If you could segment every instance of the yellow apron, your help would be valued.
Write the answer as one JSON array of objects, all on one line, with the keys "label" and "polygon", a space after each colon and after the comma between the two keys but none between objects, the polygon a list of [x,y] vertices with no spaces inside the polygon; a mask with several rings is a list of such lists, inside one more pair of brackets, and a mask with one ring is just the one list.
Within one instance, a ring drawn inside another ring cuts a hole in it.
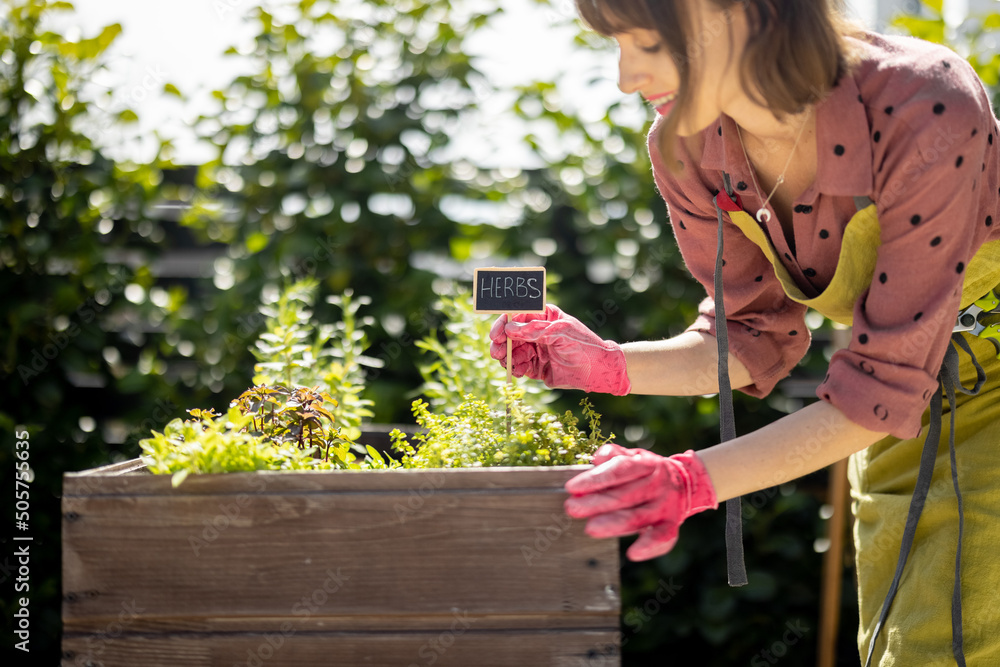
[{"label": "yellow apron", "polygon": [[[1000,666],[1000,429],[1000,361],[991,342],[962,333],[985,372],[987,381],[976,396],[958,393],[955,417],[955,447],[964,513],[962,537],[960,626],[966,665]],[[883,667],[953,666],[952,590],[956,579],[956,551],[959,539],[958,503],[952,479],[948,434],[951,406],[944,400],[943,421],[931,482],[896,595],[875,643],[871,664]],[[850,457],[849,475],[852,491],[860,621],[858,644],[863,665],[900,557],[901,542],[931,417],[928,407],[920,435],[907,441],[890,436]],[[733,223],[763,251],[788,297],[842,324],[851,325],[854,303],[870,286],[881,241],[876,206],[865,198],[857,199],[859,210],[846,226],[835,276],[822,294],[809,300],[798,288],[756,220],[720,193],[717,199]],[[1000,282],[1000,241],[983,245],[966,268],[961,305],[964,309]],[[975,384],[977,371],[970,357],[961,353],[959,368],[961,383],[967,387]]]}]

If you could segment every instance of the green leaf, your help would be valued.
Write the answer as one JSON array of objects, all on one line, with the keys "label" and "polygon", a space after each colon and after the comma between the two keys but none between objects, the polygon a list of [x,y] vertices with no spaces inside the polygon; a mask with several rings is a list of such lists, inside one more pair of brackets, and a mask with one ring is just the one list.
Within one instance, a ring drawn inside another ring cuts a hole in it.
[{"label": "green leaf", "polygon": [[171,486],[176,489],[189,475],[191,471],[190,469],[183,469],[173,474],[171,478]]},{"label": "green leaf", "polygon": [[179,89],[173,84],[168,82],[163,87],[163,92],[167,94],[173,95],[179,98],[183,98],[183,96]]},{"label": "green leaf", "polygon": [[95,37],[81,40],[77,42],[64,42],[59,45],[59,51],[64,55],[81,60],[92,60],[101,55],[122,32],[121,24],[116,23],[104,27],[99,35]]},{"label": "green leaf", "polygon": [[907,15],[896,17],[892,22],[893,26],[901,28],[914,37],[941,44],[945,42],[945,24],[943,20],[939,19],[934,20],[921,18]]},{"label": "green leaf", "polygon": [[281,362],[261,362],[257,364],[257,366],[266,370],[273,370],[280,371],[285,370],[288,366],[288,364]]},{"label": "green leaf", "polygon": [[470,258],[473,244],[473,240],[468,238],[455,237],[450,240],[450,248],[452,257],[457,261],[464,262]]},{"label": "green leaf", "polygon": [[268,236],[260,232],[255,232],[247,237],[246,243],[246,247],[249,253],[255,254],[267,247],[269,240]]},{"label": "green leaf", "polygon": [[375,461],[379,464],[379,467],[384,467],[386,464],[384,459],[380,453],[370,445],[365,445],[368,455]]}]

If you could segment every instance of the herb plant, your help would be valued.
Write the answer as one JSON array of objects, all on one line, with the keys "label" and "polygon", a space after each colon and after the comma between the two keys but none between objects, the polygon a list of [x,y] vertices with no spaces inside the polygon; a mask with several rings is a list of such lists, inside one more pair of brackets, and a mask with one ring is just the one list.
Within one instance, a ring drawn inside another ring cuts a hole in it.
[{"label": "herb plant", "polygon": [[[427,403],[419,399],[413,403],[413,413],[422,430],[413,436],[414,446],[398,428],[391,433],[393,448],[402,454],[402,466],[408,468],[441,468],[462,467],[568,465],[589,463],[596,448],[615,436],[604,437],[599,428],[600,417],[586,398],[581,401],[582,410],[589,423],[589,433],[578,428],[578,419],[568,410],[561,418],[552,413],[538,410],[523,400],[523,389],[511,389],[509,397],[504,390],[504,400],[492,405],[469,394],[452,413],[435,414],[430,412]],[[508,437],[506,411],[501,406],[510,406],[511,429]]]},{"label": "herb plant", "polygon": [[233,401],[222,416],[211,410],[192,410],[190,419],[174,421],[140,442],[149,471],[172,474],[175,486],[189,474],[261,470],[311,470],[566,465],[590,462],[593,452],[607,440],[599,429],[599,416],[585,398],[580,404],[590,430],[583,431],[571,411],[559,417],[543,408],[553,398],[551,390],[539,385],[507,386],[505,370],[483,351],[492,320],[472,313],[471,296],[464,292],[442,298],[438,305],[446,319],[443,341],[434,333],[417,344],[436,358],[420,368],[425,380],[424,393],[435,405],[419,398],[412,404],[413,413],[421,430],[410,441],[398,429],[390,435],[400,461],[354,442],[372,403],[363,397],[365,331],[370,319],[356,316],[366,299],[353,299],[349,292],[330,301],[341,307],[342,320],[335,324],[314,325],[311,310],[318,284],[310,279],[288,285],[274,303],[260,306],[266,318],[265,330],[252,348],[256,358],[254,384]]},{"label": "herb plant", "polygon": [[402,454],[402,466],[418,468],[580,464],[589,462],[594,451],[606,441],[599,428],[599,416],[585,398],[580,404],[589,423],[589,433],[578,429],[578,420],[570,411],[559,417],[544,408],[555,399],[555,393],[540,383],[521,381],[515,386],[508,386],[505,369],[485,352],[494,318],[474,313],[471,293],[466,289],[456,289],[454,295],[443,295],[436,306],[445,318],[443,341],[435,331],[417,343],[431,358],[419,368],[424,380],[422,394],[427,398],[413,401],[412,410],[421,431],[414,435],[411,443],[399,429],[391,434],[394,450]]},{"label": "herb plant", "polygon": [[[314,451],[317,458],[330,459],[331,451],[335,459],[347,463],[351,462],[347,458],[351,443],[340,435],[340,429],[334,426],[335,418],[323,405],[336,404],[336,400],[327,393],[303,387],[291,389],[280,385],[274,386],[259,385],[245,391],[234,403],[243,414],[251,416],[250,427],[275,443],[284,444],[294,444],[298,449]],[[324,419],[332,426],[327,426]]]},{"label": "herb plant", "polygon": [[[311,308],[319,284],[314,280],[301,280],[286,287],[273,305],[262,304],[260,310],[266,317],[265,330],[251,349],[256,357],[254,385],[231,402],[229,411],[221,416],[210,410],[190,410],[193,419],[171,421],[161,434],[154,431],[151,437],[140,442],[149,471],[174,474],[175,486],[192,472],[205,473],[270,469],[279,470],[391,468],[400,464],[356,443],[363,417],[371,416],[369,400],[362,398],[364,373],[361,367],[367,338],[364,329],[371,320],[357,317],[358,309],[370,301],[353,298],[350,292],[330,300],[341,308],[342,320],[335,324],[313,325]],[[353,449],[368,453],[368,458],[358,461]]]},{"label": "herb plant", "polygon": [[[436,331],[416,342],[417,347],[425,351],[431,359],[418,367],[424,381],[421,392],[434,410],[451,413],[462,404],[468,395],[474,395],[491,405],[501,404],[505,399],[506,370],[488,355],[489,333],[495,316],[488,317],[474,313],[471,291],[459,288],[454,295],[443,295],[435,306],[445,319],[443,341]],[[526,384],[522,401],[539,409],[554,400],[554,394],[541,384]]]},{"label": "herb plant", "polygon": [[361,397],[365,387],[363,365],[371,361],[362,353],[367,346],[366,327],[371,324],[371,318],[357,316],[361,306],[371,303],[368,297],[354,298],[350,289],[338,297],[329,297],[328,301],[340,307],[341,321],[334,323],[314,324],[311,310],[319,284],[313,279],[304,279],[285,287],[274,305],[262,304],[259,311],[266,316],[265,329],[251,350],[257,360],[253,381],[255,385],[294,387],[322,387],[336,398],[325,406],[331,417],[351,440],[360,437],[362,420],[372,416],[371,401]]},{"label": "herb plant", "polygon": [[[236,404],[223,415],[210,410],[190,410],[191,419],[175,419],[168,423],[162,433],[153,431],[152,437],[140,441],[144,461],[150,473],[173,474],[172,485],[177,486],[190,474],[237,472],[261,470],[313,470],[360,467],[352,462],[354,457],[346,447],[328,441],[322,450],[316,435],[308,436],[313,444],[308,446],[294,437],[273,437],[275,431],[288,433],[292,419],[264,421],[259,413],[245,412]],[[311,419],[301,411],[304,420]]]}]

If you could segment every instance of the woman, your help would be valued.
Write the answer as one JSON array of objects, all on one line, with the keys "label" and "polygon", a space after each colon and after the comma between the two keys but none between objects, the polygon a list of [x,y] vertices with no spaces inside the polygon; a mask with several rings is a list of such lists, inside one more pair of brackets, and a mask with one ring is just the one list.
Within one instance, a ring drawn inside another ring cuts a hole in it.
[{"label": "woman", "polygon": [[[698,451],[667,457],[607,444],[595,455],[595,467],[567,483],[569,515],[588,519],[587,532],[598,538],[640,533],[627,555],[636,560],[669,552],[687,515],[803,475],[850,455],[861,621],[858,642],[862,657],[879,665],[1000,664],[1000,621],[994,599],[1000,572],[993,555],[1000,540],[1000,364],[990,339],[974,335],[977,313],[997,307],[987,296],[1000,281],[1000,166],[997,123],[982,84],[965,61],[946,48],[909,38],[879,36],[852,27],[824,0],[576,0],[584,21],[619,44],[620,89],[643,95],[658,111],[648,142],[655,182],[668,207],[673,230],[687,267],[709,294],[689,330],[668,340],[623,344],[602,340],[576,319],[551,306],[545,314],[498,318],[491,334],[491,355],[505,364],[507,338],[513,341],[512,371],[561,387],[622,394],[698,395],[735,389],[762,398],[799,362],[810,342],[803,315],[809,307],[853,327],[851,344],[833,355],[818,401],[756,432]],[[962,333],[953,334],[960,310],[971,306]]]}]

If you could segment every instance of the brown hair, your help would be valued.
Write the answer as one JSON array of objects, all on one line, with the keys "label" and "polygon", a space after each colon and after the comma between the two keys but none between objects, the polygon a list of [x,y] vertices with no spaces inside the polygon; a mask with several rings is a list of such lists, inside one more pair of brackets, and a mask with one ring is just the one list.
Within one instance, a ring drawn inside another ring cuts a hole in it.
[{"label": "brown hair", "polygon": [[575,0],[579,14],[588,27],[605,36],[638,28],[655,29],[660,35],[676,65],[680,80],[674,110],[662,124],[659,149],[671,171],[679,169],[672,151],[679,123],[692,104],[690,59],[702,46],[692,41],[688,2],[712,1],[719,9],[728,10],[742,4],[747,11],[749,35],[740,62],[740,80],[745,93],[756,102],[771,109],[779,120],[786,114],[800,113],[807,105],[820,101],[850,67],[853,59],[845,37],[859,33],[859,28],[844,17],[841,11],[841,0]]}]

